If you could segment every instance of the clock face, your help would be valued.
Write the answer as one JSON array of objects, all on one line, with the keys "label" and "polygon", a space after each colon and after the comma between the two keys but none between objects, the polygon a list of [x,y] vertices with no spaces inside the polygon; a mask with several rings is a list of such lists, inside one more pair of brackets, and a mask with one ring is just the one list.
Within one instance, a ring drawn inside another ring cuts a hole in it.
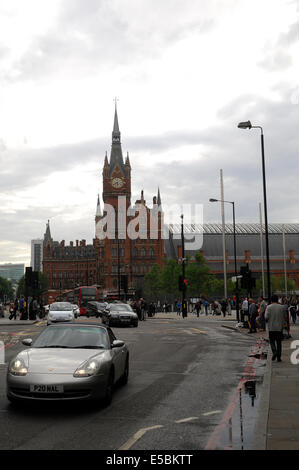
[{"label": "clock face", "polygon": [[123,182],[121,178],[114,178],[112,181],[112,186],[115,188],[121,188],[123,186]]}]

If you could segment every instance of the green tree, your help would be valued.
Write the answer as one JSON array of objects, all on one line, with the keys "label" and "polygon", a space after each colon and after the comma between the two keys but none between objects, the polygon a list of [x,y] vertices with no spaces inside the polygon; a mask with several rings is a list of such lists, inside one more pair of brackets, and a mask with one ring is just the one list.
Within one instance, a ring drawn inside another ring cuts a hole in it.
[{"label": "green tree", "polygon": [[173,302],[180,294],[178,282],[179,275],[181,274],[181,266],[177,264],[175,260],[170,259],[165,262],[161,277],[161,285],[162,291],[166,299]]},{"label": "green tree", "polygon": [[0,277],[0,299],[4,301],[5,298],[11,300],[13,299],[14,295],[14,293],[11,281],[7,280],[6,278]]},{"label": "green tree", "polygon": [[145,285],[144,289],[146,298],[150,299],[148,300],[156,301],[160,299],[162,292],[162,270],[160,266],[156,264],[151,269],[145,276]]},{"label": "green tree", "polygon": [[196,253],[193,261],[190,260],[190,258],[187,258],[187,263],[185,271],[186,277],[188,284],[187,292],[189,297],[198,297],[203,294],[206,289],[207,282],[210,275],[208,266],[207,266],[204,258],[201,253]]}]

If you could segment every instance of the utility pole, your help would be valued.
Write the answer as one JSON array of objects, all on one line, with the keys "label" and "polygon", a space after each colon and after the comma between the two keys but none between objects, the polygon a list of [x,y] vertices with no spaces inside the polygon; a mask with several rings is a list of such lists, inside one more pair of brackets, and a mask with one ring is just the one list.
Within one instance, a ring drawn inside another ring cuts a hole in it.
[{"label": "utility pole", "polygon": [[182,276],[183,280],[182,287],[182,316],[183,318],[187,317],[187,307],[186,294],[187,286],[185,276],[185,249],[184,234],[184,230],[183,215],[181,215],[181,221],[182,219],[181,226],[181,233],[182,253]]}]

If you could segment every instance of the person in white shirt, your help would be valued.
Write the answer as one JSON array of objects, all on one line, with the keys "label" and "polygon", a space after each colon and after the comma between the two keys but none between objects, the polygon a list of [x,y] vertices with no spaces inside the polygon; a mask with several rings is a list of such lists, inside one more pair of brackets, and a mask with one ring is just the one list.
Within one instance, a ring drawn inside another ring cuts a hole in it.
[{"label": "person in white shirt", "polygon": [[281,362],[282,346],[283,330],[285,319],[285,310],[282,304],[278,304],[278,295],[272,295],[271,300],[271,304],[267,306],[265,313],[265,318],[268,328],[270,345],[273,353],[272,360],[273,362],[276,358],[278,362]]}]

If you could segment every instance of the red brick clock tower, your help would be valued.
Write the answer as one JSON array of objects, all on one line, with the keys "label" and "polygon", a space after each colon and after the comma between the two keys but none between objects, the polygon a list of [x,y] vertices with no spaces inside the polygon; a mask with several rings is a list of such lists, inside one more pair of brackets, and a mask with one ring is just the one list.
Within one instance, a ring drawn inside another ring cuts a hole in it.
[{"label": "red brick clock tower", "polygon": [[[146,208],[147,216],[147,238],[134,240],[130,239],[127,233],[128,224],[134,219],[131,203],[131,167],[128,153],[124,163],[121,144],[121,135],[119,129],[117,110],[115,106],[111,152],[109,161],[106,153],[103,169],[103,191],[102,195],[104,203],[114,207],[115,215],[115,233],[113,237],[109,235],[103,240],[96,243],[98,250],[97,263],[98,281],[106,292],[114,292],[124,297],[124,293],[121,279],[126,278],[128,283],[129,296],[140,283],[145,275],[151,268],[155,264],[163,265],[164,251],[164,245],[161,234],[161,218],[159,218],[159,237],[154,240],[150,238],[150,210],[146,205],[142,191],[140,200],[136,201],[137,206],[141,204]],[[96,218],[96,223],[105,223],[107,214],[100,211],[100,204],[98,199],[98,206]],[[159,191],[158,198],[154,195],[153,206],[162,205]]]}]

